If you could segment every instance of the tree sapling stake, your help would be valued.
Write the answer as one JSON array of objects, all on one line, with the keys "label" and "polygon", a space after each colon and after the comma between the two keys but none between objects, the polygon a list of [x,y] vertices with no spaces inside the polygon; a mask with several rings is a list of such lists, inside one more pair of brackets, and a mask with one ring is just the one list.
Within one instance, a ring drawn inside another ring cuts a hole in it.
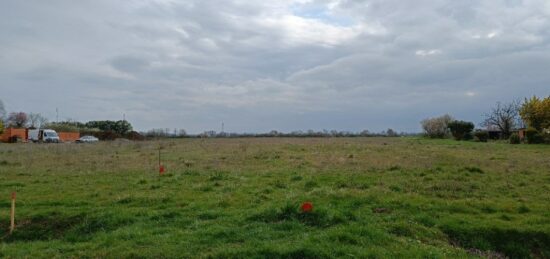
[{"label": "tree sapling stake", "polygon": [[11,197],[11,202],[12,200],[11,207],[11,213],[10,230],[10,234],[12,234],[15,228],[15,208],[16,192],[12,192]]}]

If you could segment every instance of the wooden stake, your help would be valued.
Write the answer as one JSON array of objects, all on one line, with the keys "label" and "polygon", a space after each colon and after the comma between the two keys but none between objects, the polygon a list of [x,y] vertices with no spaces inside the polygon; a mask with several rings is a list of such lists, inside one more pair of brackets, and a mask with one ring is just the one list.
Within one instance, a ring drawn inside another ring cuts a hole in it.
[{"label": "wooden stake", "polygon": [[11,219],[10,230],[10,234],[12,234],[15,228],[15,209],[16,193],[14,192],[12,192],[11,199],[12,197],[11,210]]},{"label": "wooden stake", "polygon": [[164,170],[161,163],[161,146],[159,146],[159,151],[158,164],[159,174],[161,177],[164,173]]}]

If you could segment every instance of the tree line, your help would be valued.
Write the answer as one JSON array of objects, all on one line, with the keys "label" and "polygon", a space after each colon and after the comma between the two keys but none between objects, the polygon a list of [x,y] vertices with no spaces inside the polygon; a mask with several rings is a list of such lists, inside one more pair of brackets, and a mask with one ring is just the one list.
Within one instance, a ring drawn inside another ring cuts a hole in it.
[{"label": "tree line", "polygon": [[414,133],[398,132],[390,128],[380,132],[372,132],[365,130],[359,132],[328,130],[315,131],[315,130],[283,132],[275,130],[262,133],[245,133],[227,132],[205,131],[199,134],[188,134],[183,130],[174,129],[172,132],[170,129],[154,129],[143,133],[144,136],[153,138],[158,137],[181,138],[240,138],[245,137],[249,138],[254,137],[393,137],[419,135]]},{"label": "tree line", "polygon": [[[424,119],[421,123],[424,133],[427,137],[434,138],[443,138],[452,137],[457,140],[473,140],[485,142],[490,138],[508,140],[513,144],[517,144],[524,142],[531,144],[544,143],[550,143],[550,96],[543,98],[533,96],[531,99],[526,98],[523,102],[515,101],[504,103],[499,102],[487,113],[483,115],[484,119],[480,124],[482,128],[474,131],[474,123],[455,119],[451,116],[447,114],[442,116],[432,118]],[[520,137],[520,131],[523,132]]]},{"label": "tree line", "polygon": [[[516,101],[504,103],[499,102],[487,113],[483,115],[484,119],[479,125],[483,128],[475,129],[475,123],[456,119],[447,114],[437,117],[422,120],[421,125],[425,136],[432,138],[453,138],[457,140],[472,140],[485,142],[492,138],[508,140],[514,144],[523,142],[530,143],[550,143],[550,96],[544,98],[535,97],[527,98],[522,102]],[[68,120],[57,122],[49,122],[47,118],[38,113],[12,112],[8,114],[2,101],[0,99],[0,134],[5,127],[24,128],[49,128],[57,131],[78,132],[88,135],[93,135],[101,139],[127,138],[137,140],[148,138],[163,138],[168,137],[172,138],[195,137],[207,138],[268,137],[391,137],[417,135],[413,133],[397,132],[391,129],[380,132],[371,132],[367,130],[359,132],[328,130],[317,131],[311,130],[303,131],[281,132],[274,130],[264,133],[234,133],[210,131],[206,131],[200,134],[190,135],[183,129],[154,129],[139,133],[133,130],[132,124],[125,120],[112,121],[108,120],[102,120],[83,122]],[[519,135],[520,128],[525,134]]]}]

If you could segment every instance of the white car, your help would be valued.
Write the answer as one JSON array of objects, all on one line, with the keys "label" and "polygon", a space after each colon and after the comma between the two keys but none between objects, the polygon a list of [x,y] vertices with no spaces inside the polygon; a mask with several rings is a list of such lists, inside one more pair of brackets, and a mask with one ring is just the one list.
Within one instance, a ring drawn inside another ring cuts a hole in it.
[{"label": "white car", "polygon": [[93,136],[92,136],[86,135],[88,136],[83,136],[81,137],[77,140],[75,141],[78,143],[87,143],[98,142],[99,140],[99,139]]}]

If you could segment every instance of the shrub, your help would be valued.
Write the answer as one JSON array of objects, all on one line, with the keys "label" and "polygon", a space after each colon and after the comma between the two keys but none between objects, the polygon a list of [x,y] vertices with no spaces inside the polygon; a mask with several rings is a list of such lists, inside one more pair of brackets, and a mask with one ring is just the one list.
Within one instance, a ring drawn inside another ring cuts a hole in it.
[{"label": "shrub", "polygon": [[126,136],[129,140],[135,140],[140,141],[145,140],[145,137],[139,133],[135,131],[133,131],[129,132]]},{"label": "shrub", "polygon": [[101,140],[114,140],[118,138],[121,138],[122,136],[113,131],[90,131],[92,132],[87,132]]},{"label": "shrub", "polygon": [[463,140],[465,135],[467,134],[471,134],[472,131],[474,127],[474,125],[472,122],[460,121],[455,120],[448,123],[448,128],[451,132],[453,136],[456,140]]},{"label": "shrub", "polygon": [[489,135],[487,131],[476,131],[474,135],[475,135],[475,140],[481,142],[487,142],[489,138]]},{"label": "shrub", "polygon": [[511,145],[512,144],[520,144],[520,138],[518,134],[516,133],[512,133],[512,134],[509,139]]},{"label": "shrub", "polygon": [[544,142],[543,136],[535,129],[533,128],[528,128],[525,133],[527,139],[527,143],[530,144],[539,144]]},{"label": "shrub", "polygon": [[550,96],[543,98],[539,98],[534,96],[530,99],[525,99],[520,110],[520,114],[522,119],[531,127],[539,131],[543,131],[545,127],[546,128],[550,127]]}]

